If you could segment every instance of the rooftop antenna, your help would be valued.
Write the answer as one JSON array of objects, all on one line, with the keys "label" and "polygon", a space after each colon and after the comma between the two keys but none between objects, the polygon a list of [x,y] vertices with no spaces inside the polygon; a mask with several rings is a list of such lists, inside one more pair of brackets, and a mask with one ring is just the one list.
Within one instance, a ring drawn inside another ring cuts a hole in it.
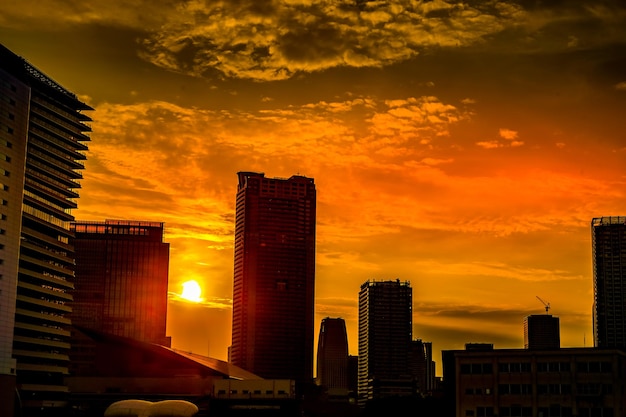
[{"label": "rooftop antenna", "polygon": [[550,308],[550,303],[545,301],[538,296],[535,297],[538,299],[543,305],[544,303],[546,314],[547,314]]}]

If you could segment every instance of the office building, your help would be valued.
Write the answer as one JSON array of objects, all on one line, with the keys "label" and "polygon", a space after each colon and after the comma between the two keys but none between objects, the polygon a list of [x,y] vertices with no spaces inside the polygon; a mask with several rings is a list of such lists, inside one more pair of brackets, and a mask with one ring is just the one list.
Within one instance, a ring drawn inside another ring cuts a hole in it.
[{"label": "office building", "polygon": [[539,349],[493,349],[493,345],[467,346],[465,350],[446,350],[442,352],[443,366],[444,395],[446,407],[439,415],[450,417],[490,417],[494,416],[539,417],[591,417],[595,416],[614,417],[626,415],[626,398],[623,394],[626,389],[626,352],[617,349],[567,348],[543,350]]},{"label": "office building", "polygon": [[297,175],[287,179],[267,178],[261,173],[239,172],[236,202],[236,222],[235,226],[232,343],[229,352],[231,363],[267,379],[292,379],[298,382],[313,382],[314,303],[315,271],[316,190],[313,179]]},{"label": "office building", "polygon": [[[171,341],[166,332],[169,256],[170,243],[163,242],[164,224],[159,222],[116,220],[100,221],[76,221],[71,223],[71,230],[75,235],[69,242],[74,246],[76,262],[71,319],[74,325],[128,338],[170,347]],[[75,330],[72,335],[72,375],[88,375],[94,365],[95,345]]]},{"label": "office building", "polygon": [[543,315],[530,315],[524,318],[524,348],[529,349],[560,349],[560,333],[559,318],[548,314]]},{"label": "office building", "polygon": [[415,391],[413,376],[410,366],[410,358],[412,339],[412,289],[408,281],[403,282],[399,280],[381,281],[370,280],[361,285],[359,294],[358,345],[358,406],[364,406],[370,400],[396,396],[411,396]]},{"label": "office building", "polygon": [[68,374],[70,340],[70,291],[73,287],[74,267],[73,249],[70,245],[72,212],[77,206],[78,192],[87,146],[90,118],[82,112],[93,109],[28,62],[0,45],[0,177],[2,181],[0,191],[0,416],[19,414],[24,417],[47,414],[52,409],[59,409],[67,405],[68,390],[63,378]]},{"label": "office building", "polygon": [[348,399],[348,343],[346,327],[344,319],[327,317],[322,320],[319,334],[317,354],[317,372],[316,376],[317,384],[326,388],[328,397],[332,399]]},{"label": "office building", "polygon": [[594,295],[593,315],[594,347],[626,349],[626,216],[592,218],[591,226],[592,238],[592,251]]}]

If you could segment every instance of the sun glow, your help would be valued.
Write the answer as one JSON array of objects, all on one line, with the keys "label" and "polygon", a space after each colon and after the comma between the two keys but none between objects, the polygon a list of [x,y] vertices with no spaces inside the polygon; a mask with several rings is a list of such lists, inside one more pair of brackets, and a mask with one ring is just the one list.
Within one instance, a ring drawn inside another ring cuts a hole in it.
[{"label": "sun glow", "polygon": [[184,299],[194,302],[199,302],[203,300],[200,296],[202,291],[200,285],[195,280],[192,280],[182,283],[183,289],[181,296]]}]

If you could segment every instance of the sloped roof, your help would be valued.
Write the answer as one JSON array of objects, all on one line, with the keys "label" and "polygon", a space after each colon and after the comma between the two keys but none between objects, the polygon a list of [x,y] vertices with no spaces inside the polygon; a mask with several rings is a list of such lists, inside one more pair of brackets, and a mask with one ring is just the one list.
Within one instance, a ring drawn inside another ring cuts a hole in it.
[{"label": "sloped roof", "polygon": [[127,346],[135,350],[141,350],[155,354],[167,359],[167,358],[192,362],[197,366],[205,368],[215,374],[229,379],[246,380],[250,379],[257,380],[264,379],[228,362],[217,359],[163,346],[157,344],[149,343],[126,337],[115,335],[81,326],[74,326],[76,329],[90,338],[99,343],[104,343],[113,344],[119,346]]}]

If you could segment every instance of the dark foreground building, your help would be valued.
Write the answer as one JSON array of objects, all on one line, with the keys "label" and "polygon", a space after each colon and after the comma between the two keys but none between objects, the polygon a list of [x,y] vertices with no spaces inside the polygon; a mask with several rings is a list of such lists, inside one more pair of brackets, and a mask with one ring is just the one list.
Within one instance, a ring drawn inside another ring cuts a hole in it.
[{"label": "dark foreground building", "polygon": [[74,264],[73,248],[68,244],[71,237],[70,223],[74,218],[71,212],[75,207],[87,146],[90,118],[82,112],[93,109],[25,60],[0,45],[0,239],[0,416],[29,416],[52,415],[67,406],[68,389],[63,380],[68,373],[70,341],[69,303],[72,299],[70,292],[73,288]]},{"label": "dark foreground building", "polygon": [[314,307],[315,272],[316,191],[313,179],[302,176],[293,176],[287,179],[267,178],[261,173],[239,172],[236,205],[232,338],[229,356],[233,364],[268,379],[288,379],[311,384],[313,377]]},{"label": "dark foreground building", "polygon": [[470,345],[464,350],[443,351],[443,380],[447,410],[438,415],[449,417],[575,417],[616,417],[626,415],[626,398],[624,394],[626,387],[626,352],[617,349],[567,348],[545,350],[535,349],[493,349],[493,345],[482,344]]},{"label": "dark foreground building", "polygon": [[317,367],[316,380],[317,384],[325,388],[330,399],[331,398],[348,401],[348,356],[349,358],[347,332],[345,322],[343,318],[333,318],[327,317],[322,320],[319,334],[317,356]]}]

